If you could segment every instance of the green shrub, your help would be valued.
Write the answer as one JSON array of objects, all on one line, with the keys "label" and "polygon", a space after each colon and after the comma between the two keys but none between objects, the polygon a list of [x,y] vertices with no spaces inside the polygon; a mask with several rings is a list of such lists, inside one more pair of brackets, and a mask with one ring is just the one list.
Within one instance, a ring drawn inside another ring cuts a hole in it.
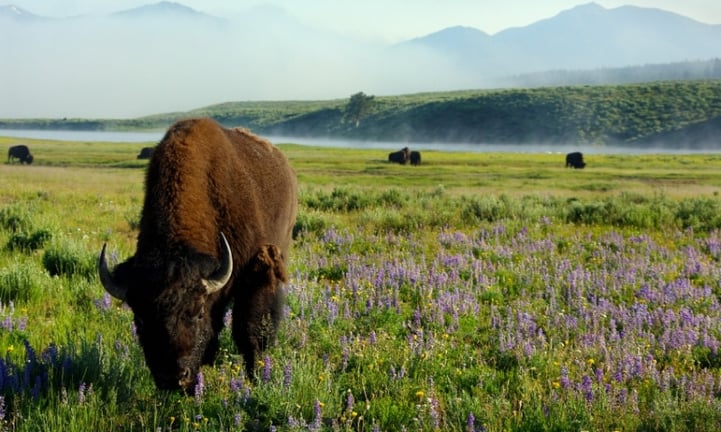
[{"label": "green shrub", "polygon": [[11,232],[15,232],[29,229],[31,225],[31,219],[27,208],[17,205],[11,205],[0,210],[0,227]]},{"label": "green shrub", "polygon": [[93,277],[96,271],[96,258],[94,254],[68,241],[64,241],[53,245],[46,249],[42,259],[44,267],[52,276],[70,276],[75,275],[87,278]]},{"label": "green shrub", "polygon": [[11,251],[18,251],[29,252],[43,248],[52,238],[52,232],[47,229],[41,229],[31,232],[22,231],[13,233],[9,238],[7,245],[7,249]]},{"label": "green shrub", "polygon": [[21,301],[25,302],[38,300],[41,296],[42,292],[42,274],[37,267],[25,264],[16,263],[0,270],[0,302],[5,303],[12,301]]},{"label": "green shrub", "polygon": [[314,213],[300,212],[297,216],[293,229],[293,238],[297,238],[301,232],[314,233],[322,233],[328,226],[328,224],[324,218],[319,213]]}]

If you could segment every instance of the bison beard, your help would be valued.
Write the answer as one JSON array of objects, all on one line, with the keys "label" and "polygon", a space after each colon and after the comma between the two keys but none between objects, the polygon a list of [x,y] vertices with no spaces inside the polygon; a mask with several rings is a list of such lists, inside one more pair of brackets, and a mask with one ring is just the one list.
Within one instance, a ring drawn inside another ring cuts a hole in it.
[{"label": "bison beard", "polygon": [[200,365],[212,363],[218,350],[218,336],[224,325],[223,319],[227,309],[233,303],[233,338],[245,361],[248,374],[252,377],[257,355],[273,341],[282,313],[283,283],[287,281],[286,262],[297,209],[297,187],[296,178],[285,157],[267,141],[241,129],[225,129],[210,119],[196,119],[178,122],[170,128],[153,153],[146,177],[146,192],[135,254],[111,271],[107,267],[104,246],[98,262],[100,279],[110,294],[126,302],[133,311],[139,339],[144,351],[146,361],[158,388],[193,390]]}]

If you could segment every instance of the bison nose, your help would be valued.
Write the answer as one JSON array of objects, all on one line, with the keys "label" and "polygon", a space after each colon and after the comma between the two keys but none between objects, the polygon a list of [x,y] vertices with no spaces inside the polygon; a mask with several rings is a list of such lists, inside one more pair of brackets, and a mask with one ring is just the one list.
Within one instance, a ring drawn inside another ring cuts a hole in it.
[{"label": "bison nose", "polygon": [[192,379],[192,374],[191,369],[187,367],[183,369],[179,375],[179,379],[178,383],[180,387],[184,388],[188,387],[191,383]]}]

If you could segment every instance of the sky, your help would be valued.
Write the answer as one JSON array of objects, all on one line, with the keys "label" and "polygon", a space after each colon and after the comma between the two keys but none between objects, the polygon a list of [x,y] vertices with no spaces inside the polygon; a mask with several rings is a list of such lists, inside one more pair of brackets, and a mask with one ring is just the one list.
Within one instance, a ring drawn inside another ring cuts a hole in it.
[{"label": "sky", "polygon": [[[189,110],[230,101],[269,100],[322,100],[344,98],[361,90],[376,96],[490,87],[498,84],[474,69],[460,67],[454,59],[437,52],[430,53],[414,47],[390,51],[395,44],[455,26],[472,27],[492,35],[507,28],[527,26],[589,1],[585,0],[175,0],[200,12],[231,19],[232,27],[214,26],[191,32],[176,22],[124,22],[98,19],[46,21],[40,26],[21,24],[0,27],[0,58],[3,63],[0,82],[0,118],[132,118],[146,115]],[[82,16],[99,17],[160,1],[155,0],[0,0],[0,5],[13,4],[36,15],[59,18]],[[597,0],[598,5],[610,9],[627,4],[664,9],[709,24],[721,24],[721,0]],[[273,14],[262,15],[269,10],[257,7],[274,5]],[[488,69],[486,75],[503,74],[496,69]],[[276,8],[281,8],[291,18],[285,19]]]},{"label": "sky", "polygon": [[[590,1],[583,0],[354,0],[177,0],[176,2],[206,13],[222,16],[237,14],[256,6],[264,4],[271,4],[282,7],[289,13],[309,25],[349,36],[382,42],[396,42],[428,34],[447,27],[459,25],[473,27],[490,34],[512,27],[521,27],[555,15],[559,12]],[[159,0],[0,0],[0,4],[11,3],[39,15],[61,17],[82,14],[103,14],[154,3]],[[707,24],[721,24],[721,0],[599,0],[595,2],[606,8],[613,8],[625,5],[658,8],[677,13]]]}]

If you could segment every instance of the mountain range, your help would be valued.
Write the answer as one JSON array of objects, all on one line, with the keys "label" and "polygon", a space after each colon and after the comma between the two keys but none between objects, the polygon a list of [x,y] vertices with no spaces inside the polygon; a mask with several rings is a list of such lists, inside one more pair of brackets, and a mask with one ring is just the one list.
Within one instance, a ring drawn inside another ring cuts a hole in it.
[{"label": "mountain range", "polygon": [[256,7],[237,17],[216,17],[177,3],[165,1],[101,16],[76,16],[59,19],[39,16],[12,5],[0,6],[0,41],[0,57],[7,59],[0,91],[6,103],[0,104],[0,118],[45,117],[126,117],[190,109],[209,104],[237,100],[310,100],[348,97],[358,91],[382,95],[524,85],[522,77],[549,71],[576,71],[683,62],[697,62],[721,57],[721,25],[709,25],[663,10],[629,6],[607,9],[595,3],[581,5],[524,27],[512,28],[490,35],[476,28],[452,27],[392,45],[355,40],[307,26],[282,9],[268,5]]}]

